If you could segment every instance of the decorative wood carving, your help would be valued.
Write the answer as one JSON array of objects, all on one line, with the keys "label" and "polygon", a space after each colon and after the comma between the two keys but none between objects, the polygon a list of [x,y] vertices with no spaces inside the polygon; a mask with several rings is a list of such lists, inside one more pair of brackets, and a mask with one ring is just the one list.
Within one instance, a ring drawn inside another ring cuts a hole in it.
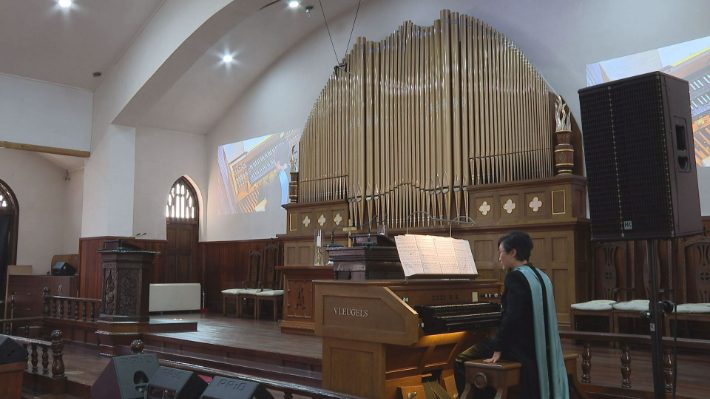
[{"label": "decorative wood carving", "polygon": [[710,237],[703,237],[692,238],[686,241],[684,247],[682,263],[687,269],[686,271],[691,281],[688,282],[689,294],[687,300],[691,303],[710,303]]},{"label": "decorative wood carving", "polygon": [[151,274],[156,252],[146,251],[119,241],[118,248],[100,250],[104,274],[104,288],[102,298],[104,304],[104,312],[99,315],[99,321],[144,322],[148,323],[148,301],[149,287],[151,280]]}]

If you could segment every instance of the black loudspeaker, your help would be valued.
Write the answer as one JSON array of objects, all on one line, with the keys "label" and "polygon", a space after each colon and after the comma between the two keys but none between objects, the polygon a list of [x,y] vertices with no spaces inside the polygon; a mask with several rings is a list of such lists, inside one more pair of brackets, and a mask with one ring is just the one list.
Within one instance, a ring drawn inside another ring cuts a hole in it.
[{"label": "black loudspeaker", "polygon": [[73,266],[66,262],[57,262],[52,268],[52,275],[57,276],[72,276],[76,273],[76,269]]},{"label": "black loudspeaker", "polygon": [[144,398],[144,392],[151,376],[158,370],[159,366],[158,358],[156,354],[142,354],[138,355],[133,355],[114,357],[95,382],[91,388],[91,397],[95,398],[110,399],[140,399]]},{"label": "black loudspeaker", "polygon": [[274,397],[263,387],[258,383],[221,377],[215,377],[199,399],[274,399]]},{"label": "black loudspeaker", "polygon": [[654,239],[666,239],[703,233],[701,220],[688,82],[657,71],[579,90],[586,166],[587,170],[592,239],[596,241]]},{"label": "black loudspeaker", "polygon": [[178,399],[194,399],[199,397],[207,387],[207,383],[196,374],[192,372],[160,366],[150,379],[146,392],[145,399],[161,399],[165,398]]},{"label": "black loudspeaker", "polygon": [[25,362],[28,356],[28,352],[23,346],[7,336],[2,336],[4,337],[0,337],[0,365],[5,364]]}]

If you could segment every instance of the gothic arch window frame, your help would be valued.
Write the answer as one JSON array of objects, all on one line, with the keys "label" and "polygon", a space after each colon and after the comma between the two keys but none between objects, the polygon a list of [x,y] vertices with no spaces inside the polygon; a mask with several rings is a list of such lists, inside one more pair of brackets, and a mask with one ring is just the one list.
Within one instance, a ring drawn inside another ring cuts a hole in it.
[{"label": "gothic arch window frame", "polygon": [[16,264],[19,224],[19,205],[16,196],[10,187],[2,180],[0,180],[0,195],[2,199],[0,202],[0,214],[6,215],[8,214],[13,215],[13,219],[9,237],[8,238],[9,242],[8,246],[9,250],[7,262],[8,265]]},{"label": "gothic arch window frame", "polygon": [[[182,175],[172,185],[168,193],[165,211],[166,220],[167,224],[175,223],[180,224],[199,224],[200,211],[199,202],[197,191],[191,182]],[[187,202],[189,206],[187,208],[182,207],[183,213],[180,213],[181,208],[178,204],[184,204]],[[194,210],[189,215],[185,216],[189,209]],[[178,188],[180,184],[184,189],[184,193]],[[180,202],[181,197],[183,202]],[[189,195],[185,196],[187,192]],[[188,201],[191,199],[191,203]]]}]

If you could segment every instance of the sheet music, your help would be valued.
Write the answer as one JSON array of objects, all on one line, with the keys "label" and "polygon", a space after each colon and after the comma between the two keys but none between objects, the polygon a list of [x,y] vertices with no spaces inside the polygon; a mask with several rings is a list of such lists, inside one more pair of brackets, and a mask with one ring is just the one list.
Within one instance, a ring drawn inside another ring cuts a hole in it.
[{"label": "sheet music", "polygon": [[395,236],[395,240],[400,260],[401,261],[405,276],[409,276],[423,273],[422,261],[415,237],[411,236]]},{"label": "sheet music", "polygon": [[459,270],[461,274],[478,274],[474,259],[472,253],[469,241],[465,240],[454,239],[453,244],[456,255]]},{"label": "sheet music", "polygon": [[404,273],[407,277],[417,274],[461,274],[465,275],[478,274],[470,244],[467,240],[462,240],[445,237],[408,234],[394,237]]},{"label": "sheet music", "polygon": [[433,236],[414,236],[421,256],[422,266],[424,274],[442,274],[442,269],[440,265]]},{"label": "sheet music", "polygon": [[460,272],[457,261],[457,257],[454,248],[453,239],[449,237],[434,237],[434,241],[439,264],[443,274],[459,274]]}]

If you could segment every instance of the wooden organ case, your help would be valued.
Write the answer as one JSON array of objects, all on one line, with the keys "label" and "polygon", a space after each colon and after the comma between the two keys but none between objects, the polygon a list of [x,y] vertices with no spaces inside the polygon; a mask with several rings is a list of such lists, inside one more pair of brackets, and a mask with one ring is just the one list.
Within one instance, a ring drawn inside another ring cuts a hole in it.
[{"label": "wooden organ case", "polygon": [[442,327],[422,318],[415,308],[423,312],[438,311],[450,307],[477,307],[477,300],[499,303],[502,286],[495,280],[409,280],[353,280],[315,281],[315,333],[323,337],[322,385],[325,389],[357,396],[388,399],[405,398],[414,391],[418,398],[432,397],[429,386],[440,387],[453,396],[456,392],[452,363],[460,352],[492,335],[499,320],[499,313],[464,311],[469,314],[465,325],[448,324],[451,328]]}]

